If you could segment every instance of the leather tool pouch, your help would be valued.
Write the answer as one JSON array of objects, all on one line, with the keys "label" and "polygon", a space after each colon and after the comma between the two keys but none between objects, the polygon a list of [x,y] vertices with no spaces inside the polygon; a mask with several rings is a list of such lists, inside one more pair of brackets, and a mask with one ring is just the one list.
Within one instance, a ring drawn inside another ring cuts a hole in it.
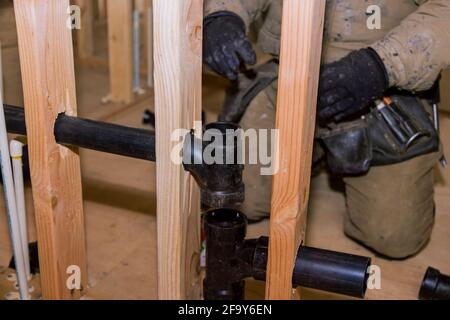
[{"label": "leather tool pouch", "polygon": [[373,149],[368,128],[368,122],[362,119],[356,121],[340,124],[330,130],[319,129],[319,135],[325,146],[328,165],[331,171],[336,174],[354,175],[366,172],[369,170],[373,156],[372,151]]},{"label": "leather tool pouch", "polygon": [[318,129],[318,136],[326,147],[328,164],[331,171],[336,174],[349,175],[365,174],[373,166],[379,166],[390,165],[403,162],[425,154],[439,151],[440,140],[430,114],[421,100],[415,96],[409,95],[393,95],[392,99],[404,117],[421,133],[414,143],[407,147],[397,138],[379,110],[375,108],[365,117],[352,122],[340,124],[326,129],[322,128]]}]

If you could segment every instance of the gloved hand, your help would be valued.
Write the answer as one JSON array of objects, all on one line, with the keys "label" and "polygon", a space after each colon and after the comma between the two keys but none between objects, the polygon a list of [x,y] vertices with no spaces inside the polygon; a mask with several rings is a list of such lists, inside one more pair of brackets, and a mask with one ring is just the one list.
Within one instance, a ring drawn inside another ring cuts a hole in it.
[{"label": "gloved hand", "polygon": [[203,41],[204,39],[203,55],[204,63],[211,69],[217,73],[231,80],[236,80],[240,69],[241,61],[252,66],[256,63],[256,54],[251,44],[246,35],[246,27],[244,21],[237,15],[231,12],[225,11],[221,11],[208,15],[204,20],[204,32]]},{"label": "gloved hand", "polygon": [[377,99],[382,97],[383,93],[388,89],[389,84],[387,72],[383,62],[376,52],[371,47],[350,53],[349,55],[338,61],[324,66],[321,72],[320,81],[318,108],[319,117],[325,120],[333,120],[338,122],[357,114],[364,110],[372,102]]}]

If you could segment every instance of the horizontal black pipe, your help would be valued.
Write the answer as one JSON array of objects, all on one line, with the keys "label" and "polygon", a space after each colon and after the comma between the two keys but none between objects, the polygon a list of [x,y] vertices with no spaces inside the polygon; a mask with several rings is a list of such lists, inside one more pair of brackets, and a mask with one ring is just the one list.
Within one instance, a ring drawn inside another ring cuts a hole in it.
[{"label": "horizontal black pipe", "polygon": [[[95,121],[60,114],[56,120],[54,130],[55,138],[57,143],[69,146],[73,146],[134,158],[151,161],[156,161],[155,144],[155,133],[151,131]],[[23,108],[6,105],[4,107],[7,128],[8,132],[21,135],[26,135],[25,117]]]},{"label": "horizontal black pipe", "polygon": [[450,300],[450,276],[442,274],[439,270],[429,267],[424,278],[419,295],[419,300]]},{"label": "horizontal black pipe", "polygon": [[298,253],[293,276],[293,284],[298,286],[336,293],[359,298],[364,298],[367,287],[367,282],[369,274],[368,269],[371,264],[371,258],[307,247],[301,247]]},{"label": "horizontal black pipe", "polygon": [[[299,250],[296,259],[292,282],[294,287],[302,287],[340,294],[358,298],[364,298],[367,287],[368,269],[372,260],[368,257],[358,256],[344,253],[302,246]],[[268,256],[268,249],[269,239],[265,237],[261,237],[256,244],[252,264],[252,275],[255,279],[264,281],[266,278],[266,267]]]},{"label": "horizontal black pipe", "polygon": [[7,130],[10,133],[22,135],[26,136],[26,131],[25,118],[24,109],[20,107],[11,106],[7,105],[4,105],[4,109],[6,122]]}]

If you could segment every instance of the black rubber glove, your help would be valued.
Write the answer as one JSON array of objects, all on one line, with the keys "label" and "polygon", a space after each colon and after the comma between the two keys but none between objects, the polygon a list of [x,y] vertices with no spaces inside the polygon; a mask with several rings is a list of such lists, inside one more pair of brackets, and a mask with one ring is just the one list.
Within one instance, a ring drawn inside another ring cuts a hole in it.
[{"label": "black rubber glove", "polygon": [[244,21],[237,15],[231,12],[225,11],[221,11],[209,15],[204,19],[203,54],[204,63],[211,69],[217,73],[231,80],[236,80],[240,69],[241,61],[252,66],[256,63],[256,54],[251,44],[246,35],[246,27]]},{"label": "black rubber glove", "polygon": [[383,93],[388,89],[389,84],[387,72],[383,62],[376,52],[370,48],[354,51],[344,58],[336,62],[324,66],[321,72],[318,108],[319,117],[325,120],[333,120],[338,122],[344,120],[361,112],[372,102],[377,99],[382,97]]}]

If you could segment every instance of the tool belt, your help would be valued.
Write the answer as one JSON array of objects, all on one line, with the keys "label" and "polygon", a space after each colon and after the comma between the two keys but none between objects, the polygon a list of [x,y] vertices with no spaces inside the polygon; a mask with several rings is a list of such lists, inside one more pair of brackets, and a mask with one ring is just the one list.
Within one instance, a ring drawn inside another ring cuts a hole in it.
[{"label": "tool belt", "polygon": [[419,156],[439,151],[440,139],[431,115],[424,102],[416,96],[411,94],[399,93],[391,96],[394,107],[373,108],[369,114],[354,121],[324,128],[319,126],[316,136],[320,139],[326,150],[328,164],[331,171],[336,174],[349,175],[357,175],[366,173],[373,166],[382,166],[400,163]]}]

